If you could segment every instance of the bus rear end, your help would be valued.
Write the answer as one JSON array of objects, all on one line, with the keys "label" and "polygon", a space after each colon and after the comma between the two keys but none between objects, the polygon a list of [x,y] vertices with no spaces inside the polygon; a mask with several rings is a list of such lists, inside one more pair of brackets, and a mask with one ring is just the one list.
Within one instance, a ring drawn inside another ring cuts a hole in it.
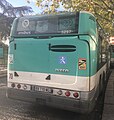
[{"label": "bus rear end", "polygon": [[[92,110],[92,101],[93,103],[92,90],[93,88],[90,87],[90,48],[87,39],[80,39],[80,35],[76,35],[72,32],[76,32],[76,24],[74,21],[78,20],[79,14],[75,16],[71,14],[71,18],[66,16],[62,17],[60,16],[58,17],[59,29],[58,34],[52,33],[54,34],[47,34],[46,31],[44,36],[43,33],[49,26],[47,28],[47,21],[50,21],[45,18],[43,25],[40,18],[34,20],[30,18],[22,18],[16,20],[14,26],[17,26],[16,30],[12,31],[12,35],[16,31],[15,35],[11,36],[9,52],[9,60],[8,83],[8,87],[7,94],[9,98],[17,99],[26,101],[35,102],[35,101],[41,104],[60,108],[77,112],[81,112],[84,113]],[[37,30],[33,31],[33,26],[37,23]],[[38,32],[40,32],[41,36],[38,36]],[[54,22],[54,20],[51,19],[51,22]],[[25,29],[30,29],[31,26],[31,31]],[[66,25],[67,25],[67,29],[65,30]],[[58,25],[56,23],[55,27]],[[56,28],[55,29],[56,32]]]},{"label": "bus rear end", "polygon": [[[29,40],[19,39],[15,39],[16,49],[13,54],[10,54],[10,57],[16,58],[13,61],[12,69],[9,73],[9,80],[8,85],[11,89],[13,93],[12,96],[10,93],[9,97],[18,97],[15,99],[23,99],[28,101],[30,99],[35,101],[36,99],[42,101],[40,102],[45,101],[45,104],[55,104],[57,102],[56,106],[62,106],[61,104],[63,100],[69,102],[65,106],[63,102],[64,107],[71,107],[79,105],[80,101],[88,99],[88,96],[83,96],[84,92],[89,91],[89,56],[86,55],[90,52],[89,51],[88,44],[82,40],[81,43],[77,37],[64,37],[66,38],[58,37],[55,38],[45,39],[34,39],[30,38]],[[30,95],[31,96],[27,97],[29,93]],[[28,94],[25,93],[27,92]]]}]

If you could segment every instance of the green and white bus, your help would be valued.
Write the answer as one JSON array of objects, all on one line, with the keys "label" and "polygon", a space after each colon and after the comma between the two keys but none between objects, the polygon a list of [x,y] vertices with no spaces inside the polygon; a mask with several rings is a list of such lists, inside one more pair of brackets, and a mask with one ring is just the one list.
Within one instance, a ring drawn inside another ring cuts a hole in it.
[{"label": "green and white bus", "polygon": [[114,44],[110,45],[110,52],[111,56],[110,54],[111,58],[111,60],[110,63],[112,68],[114,65],[114,45],[112,45]]},{"label": "green and white bus", "polygon": [[110,37],[110,63],[111,67],[114,67],[114,37]]},{"label": "green and white bus", "polygon": [[9,98],[27,101],[32,102],[38,102],[39,104],[51,106],[82,113],[88,113],[92,111],[95,105],[97,99],[104,85],[108,71],[109,67],[108,53],[108,46],[105,36],[103,31],[97,22],[93,14],[85,11],[81,11],[74,13],[62,13],[54,15],[42,15],[21,17],[14,20],[11,32],[10,39],[8,63],[8,79],[7,84],[8,88],[7,91],[7,95]]}]

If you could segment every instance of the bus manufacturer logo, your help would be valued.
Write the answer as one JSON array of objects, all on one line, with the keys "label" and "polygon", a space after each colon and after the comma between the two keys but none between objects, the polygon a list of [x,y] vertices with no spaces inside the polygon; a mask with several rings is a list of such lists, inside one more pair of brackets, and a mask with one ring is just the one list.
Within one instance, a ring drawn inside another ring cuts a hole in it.
[{"label": "bus manufacturer logo", "polygon": [[69,70],[67,69],[55,69],[56,72],[69,72]]}]

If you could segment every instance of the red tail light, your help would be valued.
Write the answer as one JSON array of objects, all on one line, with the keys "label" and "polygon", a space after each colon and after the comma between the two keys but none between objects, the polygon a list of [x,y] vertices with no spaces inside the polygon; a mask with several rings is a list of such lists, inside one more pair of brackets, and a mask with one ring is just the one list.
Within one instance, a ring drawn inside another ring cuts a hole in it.
[{"label": "red tail light", "polygon": [[68,98],[70,96],[70,92],[68,91],[66,91],[65,94]]},{"label": "red tail light", "polygon": [[80,93],[77,92],[73,93],[73,96],[76,98],[80,97],[79,96],[79,94]]}]

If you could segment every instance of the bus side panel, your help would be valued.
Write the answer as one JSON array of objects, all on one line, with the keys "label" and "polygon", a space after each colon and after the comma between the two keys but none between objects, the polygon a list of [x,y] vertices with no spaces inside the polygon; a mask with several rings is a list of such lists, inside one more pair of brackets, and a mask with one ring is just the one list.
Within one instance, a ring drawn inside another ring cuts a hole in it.
[{"label": "bus side panel", "polygon": [[114,45],[111,45],[110,48],[111,49],[110,52],[111,50],[110,55],[111,59],[110,57],[111,60],[110,63],[113,68],[114,66]]}]

